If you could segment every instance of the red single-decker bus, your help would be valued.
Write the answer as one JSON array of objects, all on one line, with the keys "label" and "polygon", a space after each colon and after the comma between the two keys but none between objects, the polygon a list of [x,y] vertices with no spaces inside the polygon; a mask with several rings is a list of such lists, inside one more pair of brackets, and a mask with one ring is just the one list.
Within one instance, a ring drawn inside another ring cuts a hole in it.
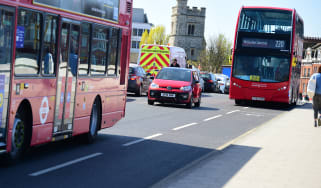
[{"label": "red single-decker bus", "polygon": [[0,0],[0,149],[0,153],[6,153],[12,159],[19,158],[27,147],[64,139],[77,135],[83,134],[88,142],[92,142],[96,136],[98,130],[112,126],[125,115],[126,96],[132,19],[132,0],[110,0],[106,1],[94,0],[89,1],[83,0]]}]

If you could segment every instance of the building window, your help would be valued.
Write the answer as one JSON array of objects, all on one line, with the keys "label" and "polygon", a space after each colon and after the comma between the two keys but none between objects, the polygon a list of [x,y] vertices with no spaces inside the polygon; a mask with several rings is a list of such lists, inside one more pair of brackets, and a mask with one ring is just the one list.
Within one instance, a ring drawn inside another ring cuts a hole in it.
[{"label": "building window", "polygon": [[190,51],[191,56],[192,58],[195,54],[195,49],[192,48]]},{"label": "building window", "polygon": [[305,93],[305,83],[303,83],[302,92]]},{"label": "building window", "polygon": [[138,36],[140,36],[141,37],[144,31],[143,29],[138,29]]},{"label": "building window", "polygon": [[306,77],[306,68],[304,68],[304,72],[303,76]]},{"label": "building window", "polygon": [[193,24],[188,24],[188,35],[194,35],[195,27],[195,25]]},{"label": "building window", "polygon": [[310,68],[308,68],[308,75],[306,76],[310,77]]},{"label": "building window", "polygon": [[131,48],[135,49],[139,49],[139,45],[140,41],[132,41]]},{"label": "building window", "polygon": [[137,29],[135,27],[133,30],[132,36],[137,36]]}]

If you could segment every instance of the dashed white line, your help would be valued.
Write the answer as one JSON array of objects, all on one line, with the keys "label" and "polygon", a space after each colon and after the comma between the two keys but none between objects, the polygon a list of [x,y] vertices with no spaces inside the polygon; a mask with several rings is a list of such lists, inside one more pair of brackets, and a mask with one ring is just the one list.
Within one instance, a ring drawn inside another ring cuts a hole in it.
[{"label": "dashed white line", "polygon": [[49,172],[63,168],[67,166],[69,166],[73,164],[78,163],[85,160],[96,157],[100,155],[102,155],[102,153],[96,153],[86,156],[70,161],[67,162],[62,164],[58,165],[42,170],[40,170],[40,171],[29,174],[29,176],[37,176],[48,173]]},{"label": "dashed white line", "polygon": [[244,107],[244,109],[248,109],[250,107]]},{"label": "dashed white line", "polygon": [[257,114],[244,114],[247,116],[252,116],[261,117],[265,115]]},{"label": "dashed white line", "polygon": [[234,113],[239,111],[241,110],[236,110],[228,112],[227,111],[226,115]]},{"label": "dashed white line", "polygon": [[164,135],[160,133],[156,134],[155,134],[144,138],[133,141],[122,145],[126,147],[128,146],[142,142],[146,140],[149,140],[156,137]]},{"label": "dashed white line", "polygon": [[223,116],[221,115],[216,115],[218,116],[211,117],[203,120],[204,122],[212,120]]},{"label": "dashed white line", "polygon": [[184,128],[192,126],[198,124],[196,123],[189,123],[191,124],[182,125],[184,126],[177,127],[173,129],[172,130],[176,131]]}]

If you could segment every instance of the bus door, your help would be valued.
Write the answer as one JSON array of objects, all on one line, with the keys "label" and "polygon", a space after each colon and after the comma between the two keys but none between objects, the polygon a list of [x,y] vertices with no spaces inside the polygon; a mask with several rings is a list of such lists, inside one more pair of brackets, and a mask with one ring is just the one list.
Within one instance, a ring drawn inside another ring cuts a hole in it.
[{"label": "bus door", "polygon": [[60,44],[60,60],[58,70],[57,88],[56,101],[55,116],[53,132],[54,139],[53,140],[66,138],[72,135],[75,101],[76,88],[77,74],[78,65],[79,57],[79,42],[80,28],[80,24],[81,23],[66,19],[62,19],[62,24],[60,33],[61,37]]},{"label": "bus door", "polygon": [[[10,93],[9,93],[11,73],[12,55],[13,45],[14,23],[14,8],[4,7],[6,6],[0,6],[0,153],[6,142],[6,136],[8,124],[7,119],[8,121],[9,99]],[[17,39],[17,44],[19,41]],[[18,38],[18,33],[17,36]]]}]

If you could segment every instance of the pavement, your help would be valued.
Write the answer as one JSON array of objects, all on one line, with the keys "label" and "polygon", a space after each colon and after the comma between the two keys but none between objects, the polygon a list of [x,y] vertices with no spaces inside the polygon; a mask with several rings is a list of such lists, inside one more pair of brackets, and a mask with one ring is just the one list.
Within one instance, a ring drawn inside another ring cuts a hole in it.
[{"label": "pavement", "polygon": [[312,104],[306,103],[280,115],[236,139],[227,145],[196,161],[171,175],[154,185],[153,188],[158,188],[162,187],[171,188],[236,188],[321,188],[321,127],[314,128]]}]

